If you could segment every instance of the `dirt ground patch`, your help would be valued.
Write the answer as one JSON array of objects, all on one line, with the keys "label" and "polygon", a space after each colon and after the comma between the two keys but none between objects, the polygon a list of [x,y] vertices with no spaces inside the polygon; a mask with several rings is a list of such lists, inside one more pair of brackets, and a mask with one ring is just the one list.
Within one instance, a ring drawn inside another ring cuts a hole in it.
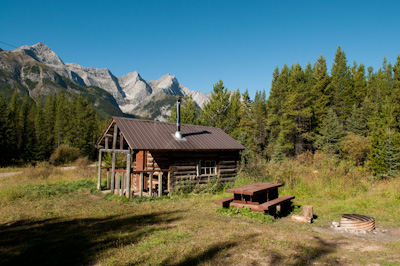
[{"label": "dirt ground patch", "polygon": [[385,227],[381,226],[372,231],[365,234],[359,234],[335,230],[329,226],[323,227],[313,227],[313,230],[317,232],[334,235],[339,235],[344,237],[344,238],[356,240],[364,240],[362,241],[368,240],[374,242],[386,243],[391,242],[400,241],[400,227]]}]

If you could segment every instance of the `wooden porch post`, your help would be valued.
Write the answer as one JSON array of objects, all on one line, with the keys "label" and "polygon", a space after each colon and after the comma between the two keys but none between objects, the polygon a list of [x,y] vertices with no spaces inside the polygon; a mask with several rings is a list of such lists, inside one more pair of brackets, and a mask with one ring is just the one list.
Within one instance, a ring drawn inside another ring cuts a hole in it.
[{"label": "wooden porch post", "polygon": [[102,153],[99,149],[99,157],[98,164],[99,162],[98,171],[98,178],[97,189],[100,190],[101,186],[101,173],[102,157]]},{"label": "wooden porch post", "polygon": [[144,174],[142,173],[140,173],[139,188],[139,194],[141,198],[143,195],[143,188],[144,178]]},{"label": "wooden porch post", "polygon": [[162,195],[162,178],[163,172],[159,172],[158,175],[158,181],[159,185],[158,189],[159,187],[158,196],[161,197]]},{"label": "wooden porch post", "polygon": [[169,194],[170,192],[170,171],[168,171],[167,184],[167,188]]},{"label": "wooden porch post", "polygon": [[149,175],[149,196],[152,197],[152,195],[153,191],[152,186],[153,173],[152,171]]},{"label": "wooden porch post", "polygon": [[121,181],[120,183],[121,174],[122,173],[118,172],[116,178],[116,182],[115,187],[117,196],[118,195],[120,195],[120,191]]},{"label": "wooden porch post", "polygon": [[131,196],[131,182],[130,184],[131,176],[131,153],[128,153],[127,156],[127,160],[126,177],[126,197],[130,198]]},{"label": "wooden porch post", "polygon": [[[111,193],[115,194],[114,193],[115,185],[115,170],[116,158],[116,154],[114,150],[112,153],[112,165],[111,182]],[[116,124],[114,126],[113,143],[112,149],[115,150],[116,148],[117,140],[117,136],[118,128]]]}]

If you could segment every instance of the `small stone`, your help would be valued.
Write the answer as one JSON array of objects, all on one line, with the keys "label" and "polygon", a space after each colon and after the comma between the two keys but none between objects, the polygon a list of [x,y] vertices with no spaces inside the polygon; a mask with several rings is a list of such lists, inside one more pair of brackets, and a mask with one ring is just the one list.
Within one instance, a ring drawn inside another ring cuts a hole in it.
[{"label": "small stone", "polygon": [[366,234],[366,230],[358,229],[356,231],[357,234]]},{"label": "small stone", "polygon": [[386,233],[388,230],[381,229],[381,231],[382,233]]}]

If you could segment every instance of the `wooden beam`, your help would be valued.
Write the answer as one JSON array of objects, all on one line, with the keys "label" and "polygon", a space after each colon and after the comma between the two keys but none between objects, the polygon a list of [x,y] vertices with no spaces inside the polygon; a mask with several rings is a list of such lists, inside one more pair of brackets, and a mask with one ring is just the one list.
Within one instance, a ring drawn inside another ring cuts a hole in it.
[{"label": "wooden beam", "polygon": [[110,189],[110,171],[109,170],[111,169],[107,168],[107,190]]},{"label": "wooden beam", "polygon": [[99,151],[99,157],[98,164],[99,162],[98,171],[98,178],[97,189],[100,190],[101,186],[101,171],[102,157],[102,153],[103,152]]},{"label": "wooden beam", "polygon": [[119,145],[121,150],[123,150],[123,145],[124,141],[123,136],[121,131],[119,135],[120,135],[120,145]]},{"label": "wooden beam", "polygon": [[105,140],[105,149],[109,149],[109,136],[106,135]]},{"label": "wooden beam", "polygon": [[121,179],[120,181],[121,177],[121,173],[119,171],[116,176],[116,184],[115,182],[116,194],[119,195],[120,195],[121,187],[121,181],[120,183]]},{"label": "wooden beam", "polygon": [[130,184],[131,176],[131,155],[129,152],[127,155],[127,161],[126,178],[126,197],[130,198],[131,196],[131,182]]},{"label": "wooden beam", "polygon": [[152,196],[153,191],[152,187],[153,173],[150,173],[149,178],[149,192],[151,198]]},{"label": "wooden beam", "polygon": [[169,194],[170,192],[170,178],[171,174],[169,173],[171,173],[169,170],[167,180],[167,188]]},{"label": "wooden beam", "polygon": [[117,136],[118,128],[116,124],[115,123],[114,128],[113,142],[112,153],[112,165],[111,182],[111,193],[115,194],[114,193],[115,185],[115,170],[116,156],[115,149],[116,151]]},{"label": "wooden beam", "polygon": [[144,178],[144,174],[142,173],[140,173],[139,188],[139,196],[142,197],[143,195],[143,188]]},{"label": "wooden beam", "polygon": [[158,182],[159,184],[158,189],[159,187],[158,196],[161,197],[162,195],[162,177],[163,173],[161,172],[159,172],[158,175]]},{"label": "wooden beam", "polygon": [[105,152],[118,153],[127,154],[131,152],[129,150],[117,149],[100,149],[100,151]]}]

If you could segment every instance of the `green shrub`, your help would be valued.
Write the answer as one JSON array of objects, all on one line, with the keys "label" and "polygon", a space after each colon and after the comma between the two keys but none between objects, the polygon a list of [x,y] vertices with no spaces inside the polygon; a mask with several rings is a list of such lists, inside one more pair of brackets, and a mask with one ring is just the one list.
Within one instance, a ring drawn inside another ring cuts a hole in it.
[{"label": "green shrub", "polygon": [[62,144],[56,149],[50,157],[50,163],[54,165],[59,165],[73,162],[79,158],[81,154],[78,148],[67,146],[69,145]]},{"label": "green shrub", "polygon": [[249,208],[243,207],[245,208],[228,207],[230,208],[221,208],[217,209],[217,213],[228,216],[233,217],[240,217],[242,218],[254,220],[263,223],[270,223],[274,221],[274,219],[272,216],[262,213],[253,211]]},{"label": "green shrub", "polygon": [[371,145],[368,137],[365,137],[357,135],[353,133],[349,133],[341,143],[341,153],[343,157],[344,158],[349,160],[353,162],[357,165],[361,165],[367,159],[369,151],[370,151],[370,145]]},{"label": "green shrub", "polygon": [[74,162],[76,163],[74,163],[77,168],[81,169],[86,168],[89,164],[90,163],[88,157],[81,157],[83,158],[79,158]]}]

